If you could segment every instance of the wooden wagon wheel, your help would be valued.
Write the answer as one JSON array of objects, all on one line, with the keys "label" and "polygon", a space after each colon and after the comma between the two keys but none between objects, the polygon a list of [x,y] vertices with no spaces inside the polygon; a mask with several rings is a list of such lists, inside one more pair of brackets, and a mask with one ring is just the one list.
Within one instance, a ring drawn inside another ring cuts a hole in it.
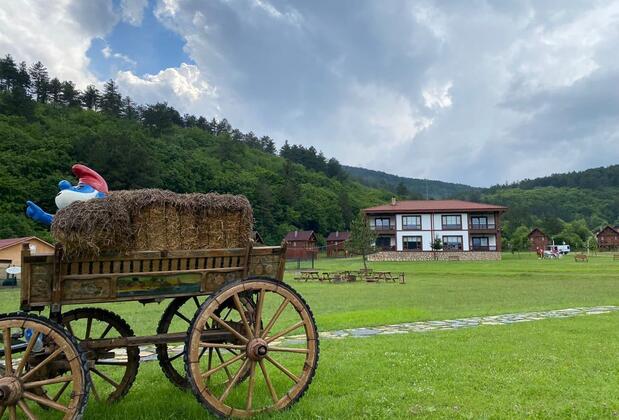
[{"label": "wooden wagon wheel", "polygon": [[[173,299],[164,312],[158,325],[157,334],[165,334],[169,332],[186,332],[190,326],[195,314],[207,297],[205,296],[194,296],[192,297],[180,297]],[[184,347],[181,352],[176,352],[166,343],[156,344],[158,361],[166,377],[175,385],[182,389],[189,389],[190,385],[188,381],[184,364]],[[228,322],[233,322],[234,314],[238,318],[233,302],[229,301],[224,304],[217,310],[216,314]],[[246,301],[243,297],[244,307],[247,309],[245,314],[248,319],[253,319],[255,307],[252,302]],[[225,352],[232,352],[229,350],[223,350],[218,353]],[[241,380],[245,379],[248,373]]]},{"label": "wooden wagon wheel", "polygon": [[[76,341],[58,324],[42,317],[20,313],[5,315],[0,315],[0,332],[1,336],[0,351],[0,419],[6,411],[10,420],[16,419],[20,410],[28,419],[35,419],[42,415],[47,418],[56,415],[65,419],[80,419],[86,406],[90,384],[90,379],[85,355],[80,350]],[[42,407],[46,409],[43,413]]]},{"label": "wooden wagon wheel", "polygon": [[[165,334],[174,330],[179,330],[177,332],[186,331],[191,323],[195,313],[205,299],[204,297],[180,297],[172,300],[162,315],[157,328],[157,334]],[[182,389],[188,389],[189,387],[183,363],[184,350],[175,354],[167,343],[156,344],[157,357],[161,368],[165,375],[173,384]]]},{"label": "wooden wagon wheel", "polygon": [[[117,401],[127,394],[137,375],[140,360],[139,347],[134,346],[104,350],[91,350],[87,352],[87,357],[91,363],[90,370],[93,381],[92,386],[92,394],[98,401],[113,402]],[[134,332],[125,320],[113,312],[99,308],[78,308],[62,314],[62,323],[73,336],[79,341],[91,339],[109,339],[134,336]]]},{"label": "wooden wagon wheel", "polygon": [[[192,389],[199,402],[214,414],[220,416],[250,416],[258,413],[288,408],[302,396],[313,379],[319,356],[319,346],[316,326],[310,309],[301,296],[285,283],[271,279],[254,278],[229,284],[214,294],[202,305],[193,322],[185,343],[185,359],[188,376]],[[242,315],[243,300],[253,302],[256,306],[256,315],[252,321],[240,315],[240,324],[231,324],[216,314],[223,302],[232,301]],[[231,339],[224,343],[204,342],[202,331],[216,329],[229,332]],[[212,355],[220,349],[231,350],[234,354],[226,355],[223,360]],[[239,379],[248,371],[248,381],[241,383]]]}]

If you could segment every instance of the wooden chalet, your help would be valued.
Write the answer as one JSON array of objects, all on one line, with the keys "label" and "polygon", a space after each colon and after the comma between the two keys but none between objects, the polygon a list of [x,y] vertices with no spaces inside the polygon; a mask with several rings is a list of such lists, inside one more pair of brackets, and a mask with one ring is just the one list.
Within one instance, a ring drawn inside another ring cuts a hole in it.
[{"label": "wooden chalet", "polygon": [[535,228],[528,234],[529,248],[530,251],[535,252],[539,249],[544,250],[551,241],[550,237],[544,233],[541,229]]},{"label": "wooden chalet", "polygon": [[350,237],[350,232],[346,231],[341,232],[337,231],[336,232],[332,232],[327,236],[326,241],[327,257],[349,256],[346,247],[346,242]]},{"label": "wooden chalet", "polygon": [[603,251],[619,250],[619,226],[614,226],[607,225],[599,231],[596,235],[598,246],[599,249]]},{"label": "wooden chalet", "polygon": [[314,231],[292,231],[287,234],[284,239],[287,243],[286,259],[308,259],[312,258],[312,255],[317,256],[318,251],[317,244],[317,239]]}]

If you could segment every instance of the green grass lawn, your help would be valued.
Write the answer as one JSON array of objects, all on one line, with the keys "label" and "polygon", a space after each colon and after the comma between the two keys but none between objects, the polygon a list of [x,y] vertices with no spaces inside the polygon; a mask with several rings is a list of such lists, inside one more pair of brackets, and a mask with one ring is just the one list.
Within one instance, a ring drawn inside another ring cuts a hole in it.
[{"label": "green grass lawn", "polygon": [[[373,418],[421,416],[443,418],[459,417],[470,418],[558,417],[605,418],[617,416],[619,409],[619,313],[550,320],[504,326],[485,326],[471,329],[355,339],[322,340],[319,371],[309,392],[292,410],[275,416],[285,418]],[[404,322],[584,306],[619,305],[619,263],[610,256],[592,257],[589,263],[577,263],[569,256],[557,261],[538,260],[531,254],[507,255],[500,262],[476,262],[370,263],[374,269],[406,272],[407,284],[362,283],[339,284],[301,283],[293,280],[292,270],[285,277],[305,298],[315,314],[319,329],[326,330]],[[192,395],[179,391],[166,381],[156,362],[141,365],[137,381],[125,400],[109,408],[90,402],[86,418],[193,418],[206,415]],[[137,303],[104,305],[124,317],[138,334],[153,334],[165,303],[143,306]],[[360,258],[346,259],[321,259],[316,262],[316,269],[327,271],[361,268]],[[0,290],[0,313],[18,309],[18,290]]]}]

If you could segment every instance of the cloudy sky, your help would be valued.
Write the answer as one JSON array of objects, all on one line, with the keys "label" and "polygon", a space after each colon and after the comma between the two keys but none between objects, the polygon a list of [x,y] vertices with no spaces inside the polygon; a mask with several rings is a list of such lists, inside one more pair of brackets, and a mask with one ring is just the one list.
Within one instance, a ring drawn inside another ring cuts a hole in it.
[{"label": "cloudy sky", "polygon": [[75,81],[80,87],[114,77],[124,93],[141,103],[166,101],[184,112],[227,119],[236,127],[282,141],[314,146],[344,163],[409,176],[467,183],[482,186],[549,174],[619,163],[619,1],[531,1],[267,0],[182,0],[16,1],[0,3],[0,54],[10,53],[18,60],[45,62],[52,75]]}]

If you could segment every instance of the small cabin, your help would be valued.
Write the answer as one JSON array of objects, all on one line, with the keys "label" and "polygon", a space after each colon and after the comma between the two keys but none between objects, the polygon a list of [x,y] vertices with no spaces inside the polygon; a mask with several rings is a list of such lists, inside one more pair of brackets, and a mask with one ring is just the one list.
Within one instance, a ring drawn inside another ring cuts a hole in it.
[{"label": "small cabin", "polygon": [[343,232],[338,231],[332,232],[327,236],[326,241],[327,256],[329,257],[348,256],[348,252],[346,248],[346,243],[350,237],[350,232],[346,231]]},{"label": "small cabin", "polygon": [[29,236],[27,237],[20,237],[16,238],[0,239],[0,281],[5,275],[5,269],[11,266],[21,266],[21,252],[24,244],[28,244],[32,255],[41,254],[52,254],[54,251],[54,246],[47,242],[34,236]]},{"label": "small cabin", "polygon": [[596,236],[599,249],[603,251],[618,250],[619,248],[619,226],[614,226],[607,225],[598,232]]},{"label": "small cabin", "polygon": [[312,255],[316,256],[318,251],[317,244],[317,238],[313,230],[305,231],[301,231],[295,230],[287,234],[284,239],[287,243],[286,257],[290,259],[307,259],[312,258]]},{"label": "small cabin", "polygon": [[539,228],[535,228],[528,234],[529,248],[530,251],[535,252],[539,249],[544,250],[548,245],[551,241],[549,237]]}]

